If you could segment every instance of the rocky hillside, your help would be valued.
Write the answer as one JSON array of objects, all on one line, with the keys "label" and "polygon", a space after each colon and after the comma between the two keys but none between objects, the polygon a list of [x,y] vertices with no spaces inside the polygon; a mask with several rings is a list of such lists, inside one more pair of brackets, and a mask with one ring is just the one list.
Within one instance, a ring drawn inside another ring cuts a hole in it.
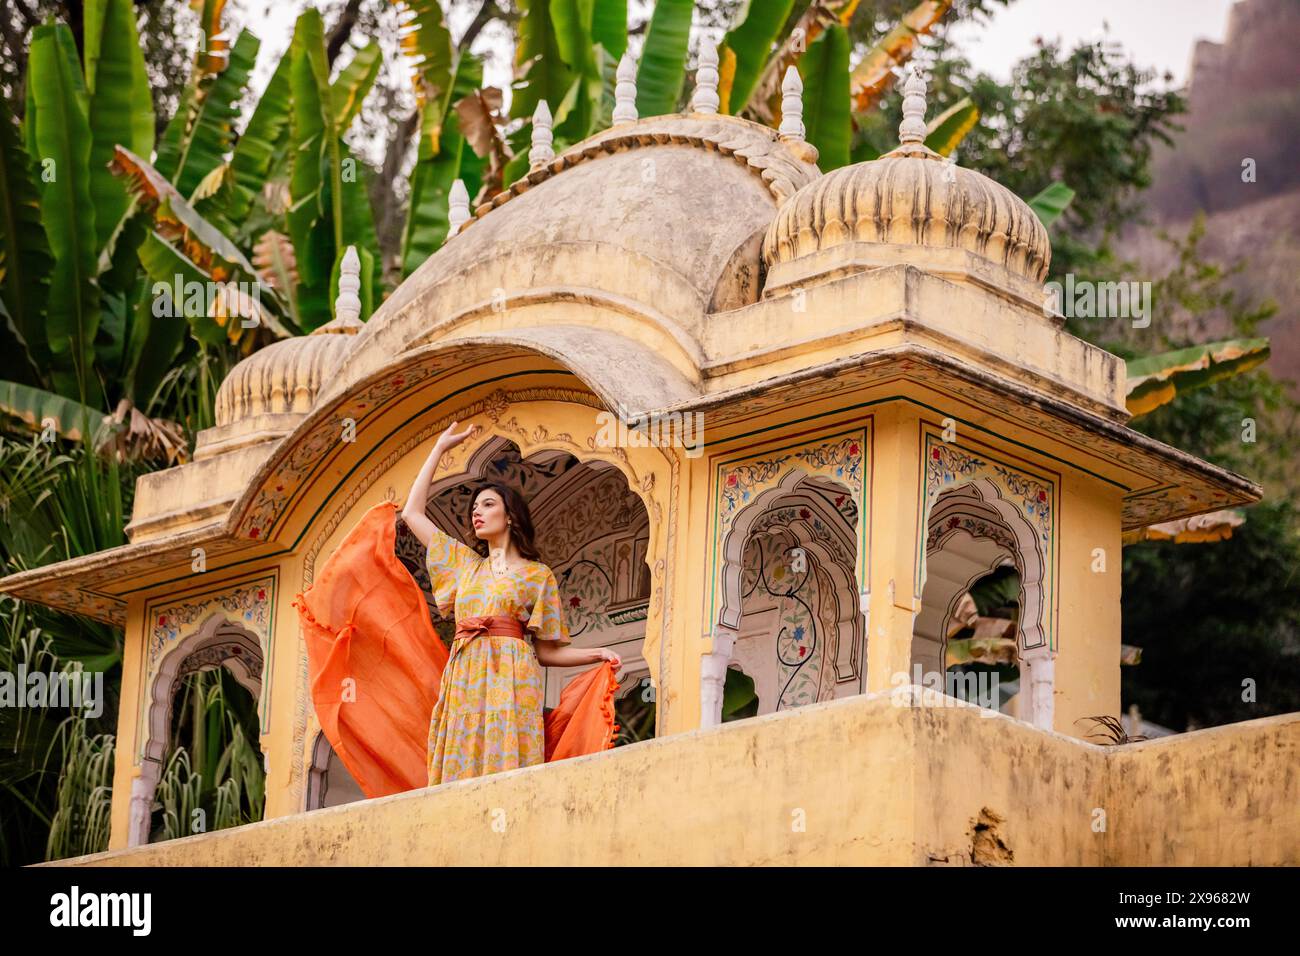
[{"label": "rocky hillside", "polygon": [[[1152,225],[1182,236],[1199,209],[1207,214],[1204,254],[1220,261],[1246,259],[1246,269],[1233,280],[1242,293],[1257,299],[1272,298],[1280,305],[1278,316],[1262,330],[1273,338],[1272,370],[1278,375],[1300,383],[1300,159],[1300,54],[1300,0],[1242,0],[1232,8],[1225,43],[1200,41],[1194,51],[1188,93],[1190,108],[1173,148],[1162,148],[1153,160],[1153,185],[1146,195]],[[1162,274],[1171,258],[1165,246],[1155,238],[1153,227],[1132,230],[1121,245],[1122,253],[1139,261],[1154,274]],[[1211,324],[1191,332],[1212,337],[1222,332]],[[1253,160],[1253,177],[1243,175],[1246,160]]]}]

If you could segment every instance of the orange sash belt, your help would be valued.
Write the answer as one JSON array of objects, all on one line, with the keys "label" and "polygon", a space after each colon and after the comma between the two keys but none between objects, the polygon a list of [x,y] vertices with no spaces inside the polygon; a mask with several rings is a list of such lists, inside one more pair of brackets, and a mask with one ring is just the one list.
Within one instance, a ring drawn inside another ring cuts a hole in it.
[{"label": "orange sash belt", "polygon": [[[428,727],[450,653],[432,626],[424,594],[395,554],[396,506],[388,501],[369,510],[323,565],[311,588],[295,598],[306,653],[312,701],[323,733],[368,799],[427,786]],[[605,661],[573,678],[562,690],[557,707],[543,715],[546,762],[612,749],[616,730],[613,697],[619,686],[610,662]],[[457,621],[456,637],[501,634],[525,639],[523,623],[509,616],[484,616]]]},{"label": "orange sash belt", "polygon": [[489,615],[458,619],[456,623],[455,638],[488,635],[514,637],[523,640],[525,636],[523,623],[513,617],[506,615]]}]

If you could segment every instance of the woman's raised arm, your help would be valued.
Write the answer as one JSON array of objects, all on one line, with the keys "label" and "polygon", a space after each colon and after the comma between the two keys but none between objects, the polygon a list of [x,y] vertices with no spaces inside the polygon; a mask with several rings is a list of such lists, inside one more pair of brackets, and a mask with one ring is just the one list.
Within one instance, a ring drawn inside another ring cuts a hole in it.
[{"label": "woman's raised arm", "polygon": [[430,544],[435,528],[425,512],[430,484],[442,456],[446,451],[465,440],[471,433],[472,427],[458,433],[454,431],[458,421],[452,421],[443,434],[439,436],[411,488],[401,514],[408,527],[427,548]]}]

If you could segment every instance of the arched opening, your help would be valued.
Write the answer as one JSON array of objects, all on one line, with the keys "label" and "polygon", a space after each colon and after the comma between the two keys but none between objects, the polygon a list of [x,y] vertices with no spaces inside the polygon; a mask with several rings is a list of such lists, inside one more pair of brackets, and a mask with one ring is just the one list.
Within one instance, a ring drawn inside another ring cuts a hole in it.
[{"label": "arched opening", "polygon": [[[433,483],[426,512],[435,524],[469,544],[475,540],[469,519],[473,498],[483,480],[499,481],[518,490],[528,502],[542,561],[553,570],[560,587],[565,618],[574,647],[610,647],[621,656],[625,707],[631,707],[630,696],[653,704],[654,693],[642,693],[649,688],[649,668],[643,655],[651,587],[648,562],[649,520],[645,505],[619,468],[600,460],[584,461],[562,450],[543,450],[524,457],[515,443],[499,436],[485,441],[468,460],[465,472]],[[450,645],[456,623],[441,618],[434,606],[421,543],[400,522],[395,551],[425,592],[437,632]],[[545,668],[545,708],[555,707],[564,686],[582,672],[581,668]],[[634,742],[631,735],[620,734],[618,744]],[[653,737],[653,715],[648,732]]]},{"label": "arched opening", "polygon": [[1030,719],[1028,711],[1022,714],[1021,680],[1027,629],[1042,633],[1038,613],[1042,606],[1043,558],[1036,547],[1027,546],[1027,529],[987,480],[980,479],[939,492],[930,508],[924,547],[921,606],[914,623],[910,681],[1003,713]]},{"label": "arched opening", "polygon": [[261,690],[265,655],[255,634],[217,614],[210,616],[195,633],[181,640],[164,658],[151,684],[141,773],[132,784],[129,845],[133,846],[255,822],[263,817],[266,769],[260,746],[260,724],[257,705]]},{"label": "arched opening", "polygon": [[717,647],[706,663],[706,680],[712,676],[712,688],[706,683],[705,721],[725,721],[782,710],[863,692],[865,685],[865,625],[855,573],[858,506],[849,489],[829,479],[796,473],[754,499],[737,518],[724,542],[723,619],[731,608],[738,610],[735,628],[722,628],[731,647]]}]

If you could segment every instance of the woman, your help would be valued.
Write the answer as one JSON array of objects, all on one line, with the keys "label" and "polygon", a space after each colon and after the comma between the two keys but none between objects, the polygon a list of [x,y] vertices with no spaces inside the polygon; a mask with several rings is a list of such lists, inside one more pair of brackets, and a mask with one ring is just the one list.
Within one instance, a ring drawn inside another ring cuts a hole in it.
[{"label": "woman", "polygon": [[431,717],[428,738],[428,786],[541,763],[546,759],[542,709],[542,666],[579,666],[608,660],[616,670],[621,662],[617,654],[605,648],[573,649],[562,615],[559,589],[553,572],[538,559],[527,503],[513,488],[491,482],[476,493],[470,515],[478,543],[473,549],[436,527],[425,514],[430,482],[444,453],[467,439],[472,430],[457,432],[454,420],[435,444],[414,483],[401,514],[408,527],[428,548],[426,562],[438,611],[445,616],[455,610],[456,632]]}]

